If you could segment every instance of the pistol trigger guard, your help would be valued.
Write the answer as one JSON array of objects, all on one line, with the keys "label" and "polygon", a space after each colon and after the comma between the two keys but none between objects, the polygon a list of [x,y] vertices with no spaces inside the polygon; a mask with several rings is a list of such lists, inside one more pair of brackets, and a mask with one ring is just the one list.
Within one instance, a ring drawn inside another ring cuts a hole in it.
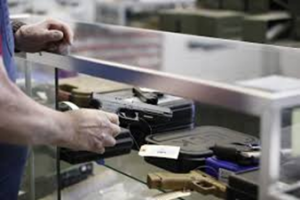
[{"label": "pistol trigger guard", "polygon": [[139,121],[139,118],[137,113],[136,113],[134,118],[132,117],[128,117],[125,112],[122,112],[122,111],[118,113],[119,117],[125,120],[135,121]]},{"label": "pistol trigger guard", "polygon": [[[199,192],[205,195],[210,194],[211,194],[215,191],[216,187],[213,185],[211,185],[211,184],[204,181],[193,181],[192,183],[194,187],[194,190]],[[206,184],[208,185],[205,185]]]}]

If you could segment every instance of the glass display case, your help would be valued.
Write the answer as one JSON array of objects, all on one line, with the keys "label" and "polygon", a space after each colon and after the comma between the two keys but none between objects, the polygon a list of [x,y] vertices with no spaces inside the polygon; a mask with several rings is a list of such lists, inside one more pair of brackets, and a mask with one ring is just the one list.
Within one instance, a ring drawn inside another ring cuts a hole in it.
[{"label": "glass display case", "polygon": [[[192,100],[199,103],[202,107],[215,106],[209,111],[197,110],[196,119],[198,125],[216,125],[232,129],[240,124],[245,125],[238,131],[260,137],[262,149],[261,153],[260,170],[257,182],[259,186],[259,199],[263,200],[272,199],[299,199],[299,179],[296,175],[300,173],[297,163],[299,155],[298,130],[297,126],[299,114],[297,108],[300,103],[300,85],[299,50],[295,49],[208,38],[122,27],[109,25],[77,23],[70,23],[75,33],[74,45],[69,49],[65,49],[65,55],[52,54],[44,52],[37,54],[26,54],[26,62],[33,64],[40,70],[59,69],[56,74],[56,87],[70,77],[82,77],[82,74],[134,86],[153,89],[168,95],[172,95]],[[104,163],[93,164],[93,175],[88,176],[84,181],[61,190],[58,199],[121,199],[151,199],[154,195],[164,192],[157,190],[149,190],[146,185],[147,173],[165,170],[149,164],[133,150],[130,154],[106,159]],[[182,199],[219,199],[213,196],[195,193]],[[246,128],[249,123],[251,128],[257,126],[257,133]],[[64,163],[60,163],[61,170],[71,167]],[[55,155],[55,150],[48,148],[46,152]],[[47,199],[55,198],[56,194],[45,197]],[[233,114],[237,116],[234,120],[230,121]],[[208,122],[206,116],[212,116]],[[26,73],[34,74],[33,70]],[[223,122],[217,122],[221,117]],[[206,124],[200,123],[206,120]]]}]

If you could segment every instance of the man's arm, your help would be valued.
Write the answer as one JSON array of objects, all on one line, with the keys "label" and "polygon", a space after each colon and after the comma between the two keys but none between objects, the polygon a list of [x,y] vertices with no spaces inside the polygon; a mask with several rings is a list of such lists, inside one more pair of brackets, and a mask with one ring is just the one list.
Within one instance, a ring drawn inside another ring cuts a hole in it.
[{"label": "man's arm", "polygon": [[104,112],[95,110],[79,110],[63,113],[45,107],[35,102],[28,97],[13,83],[8,78],[1,60],[0,58],[0,142],[4,143],[30,145],[45,144],[55,145],[80,150],[85,150],[103,153],[105,147],[112,146],[117,142],[112,138],[120,132],[118,117],[114,114]]}]

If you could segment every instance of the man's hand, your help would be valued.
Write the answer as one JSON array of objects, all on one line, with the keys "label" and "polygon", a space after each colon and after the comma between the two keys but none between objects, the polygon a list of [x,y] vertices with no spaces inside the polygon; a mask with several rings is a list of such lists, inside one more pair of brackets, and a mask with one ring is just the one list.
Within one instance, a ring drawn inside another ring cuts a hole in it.
[{"label": "man's hand", "polygon": [[116,142],[114,138],[121,131],[119,125],[119,120],[118,115],[93,109],[83,109],[66,112],[59,112],[41,105],[35,102],[27,96],[8,78],[1,60],[1,55],[0,57],[0,139],[0,143],[24,145],[52,145],[70,148],[76,150],[83,150],[101,153],[105,152],[105,147],[115,146]]},{"label": "man's hand", "polygon": [[16,49],[27,52],[33,52],[31,53],[42,51],[47,51],[59,53],[62,53],[66,51],[69,45],[71,45],[73,41],[73,33],[70,27],[66,24],[60,21],[52,19],[47,20],[36,24],[22,26],[15,34],[15,39]]},{"label": "man's hand", "polygon": [[57,145],[70,148],[76,150],[83,150],[95,152],[100,153],[104,153],[106,147],[110,147],[116,144],[114,137],[120,133],[119,120],[117,115],[97,110],[82,109],[80,110],[76,110],[63,113],[65,116],[65,120],[64,131],[60,132],[59,141]]}]

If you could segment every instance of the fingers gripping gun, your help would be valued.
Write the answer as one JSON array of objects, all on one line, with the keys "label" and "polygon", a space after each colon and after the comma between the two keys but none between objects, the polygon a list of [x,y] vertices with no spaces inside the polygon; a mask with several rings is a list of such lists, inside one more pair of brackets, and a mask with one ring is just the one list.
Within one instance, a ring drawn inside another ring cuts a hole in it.
[{"label": "fingers gripping gun", "polygon": [[148,174],[147,180],[147,184],[150,189],[173,190],[190,190],[195,191],[204,195],[213,195],[224,199],[226,192],[226,186],[208,175],[198,170],[194,170],[187,174],[163,173],[165,172],[159,173],[152,173]]},{"label": "fingers gripping gun", "polygon": [[132,102],[121,98],[109,96],[109,97],[102,94],[82,91],[77,91],[76,88],[69,88],[66,86],[62,87],[59,93],[59,97],[60,101],[70,101],[79,106],[80,107],[100,109],[104,111],[109,112],[115,113],[119,115],[121,124],[129,124],[133,123],[138,122],[142,119],[149,123],[166,122],[170,120],[173,116],[173,112],[168,108],[150,104],[139,102]]}]

